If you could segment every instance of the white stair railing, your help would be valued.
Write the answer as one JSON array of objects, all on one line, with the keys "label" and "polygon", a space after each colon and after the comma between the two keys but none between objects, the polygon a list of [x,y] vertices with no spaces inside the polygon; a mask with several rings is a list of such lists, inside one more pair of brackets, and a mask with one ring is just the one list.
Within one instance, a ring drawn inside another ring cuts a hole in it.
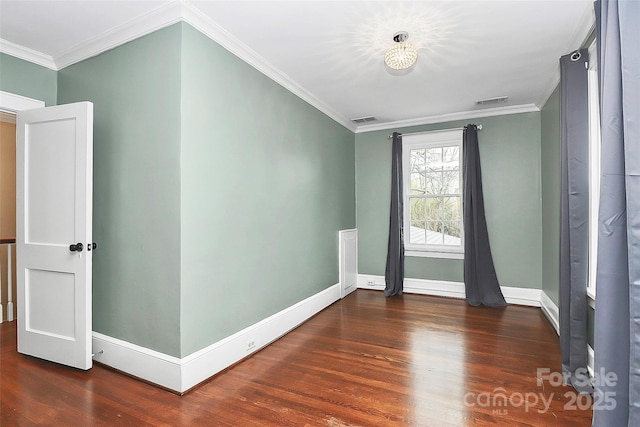
[{"label": "white stair railing", "polygon": [[2,280],[4,276],[1,273],[1,268],[0,271],[0,323],[4,322],[4,311],[2,303],[2,293],[3,289],[6,289],[7,300],[6,315],[6,321],[13,321],[14,319],[13,285],[13,255],[15,244],[15,239],[0,239],[0,245],[7,247],[7,281],[5,282]]}]

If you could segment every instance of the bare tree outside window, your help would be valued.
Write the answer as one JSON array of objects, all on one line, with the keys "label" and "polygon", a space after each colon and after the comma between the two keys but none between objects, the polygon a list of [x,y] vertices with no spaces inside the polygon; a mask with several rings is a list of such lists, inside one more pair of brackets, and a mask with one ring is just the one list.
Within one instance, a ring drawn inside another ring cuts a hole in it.
[{"label": "bare tree outside window", "polygon": [[421,244],[451,246],[461,246],[462,216],[461,195],[460,146],[450,146],[410,149],[410,193],[409,197],[410,219],[410,243]]}]

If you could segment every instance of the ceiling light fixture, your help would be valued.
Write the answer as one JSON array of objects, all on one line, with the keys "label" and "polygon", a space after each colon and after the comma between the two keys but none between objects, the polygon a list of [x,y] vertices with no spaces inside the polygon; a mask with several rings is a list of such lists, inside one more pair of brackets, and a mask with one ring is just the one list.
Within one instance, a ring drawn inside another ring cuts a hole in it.
[{"label": "ceiling light fixture", "polygon": [[415,66],[418,56],[418,50],[414,45],[406,41],[410,35],[405,31],[399,31],[393,37],[394,45],[385,52],[384,60],[387,70],[390,74],[397,75],[405,75],[412,71]]}]

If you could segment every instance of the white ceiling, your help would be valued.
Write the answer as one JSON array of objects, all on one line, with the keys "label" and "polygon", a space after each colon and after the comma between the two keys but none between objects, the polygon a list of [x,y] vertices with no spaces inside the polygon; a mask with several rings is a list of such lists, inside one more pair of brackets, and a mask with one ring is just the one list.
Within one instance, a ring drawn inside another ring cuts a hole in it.
[{"label": "white ceiling", "polygon": [[[181,20],[189,23],[264,73],[346,126],[357,132],[441,121],[539,109],[559,81],[558,58],[581,45],[594,24],[592,0],[537,0],[405,1],[241,1],[167,0],[56,0],[50,1],[0,0],[0,51],[55,69],[59,69]],[[416,68],[406,76],[392,76],[385,71],[382,58],[386,48],[393,44],[392,35],[399,30],[409,31],[411,41],[418,45],[420,54]],[[477,107],[474,101],[508,95],[508,102],[499,106]],[[374,115],[378,121],[357,127],[348,119]]]}]

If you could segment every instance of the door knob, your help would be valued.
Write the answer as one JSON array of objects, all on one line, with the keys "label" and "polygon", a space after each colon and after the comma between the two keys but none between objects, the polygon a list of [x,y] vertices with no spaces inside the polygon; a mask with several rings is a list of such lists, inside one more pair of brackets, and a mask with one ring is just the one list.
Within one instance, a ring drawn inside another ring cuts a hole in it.
[{"label": "door knob", "polygon": [[78,244],[72,244],[69,246],[69,250],[72,252],[82,252],[84,247],[85,246],[81,243],[76,243]]},{"label": "door knob", "polygon": [[97,248],[97,243],[93,242],[95,243],[88,243],[87,246],[87,251],[96,250]]}]

